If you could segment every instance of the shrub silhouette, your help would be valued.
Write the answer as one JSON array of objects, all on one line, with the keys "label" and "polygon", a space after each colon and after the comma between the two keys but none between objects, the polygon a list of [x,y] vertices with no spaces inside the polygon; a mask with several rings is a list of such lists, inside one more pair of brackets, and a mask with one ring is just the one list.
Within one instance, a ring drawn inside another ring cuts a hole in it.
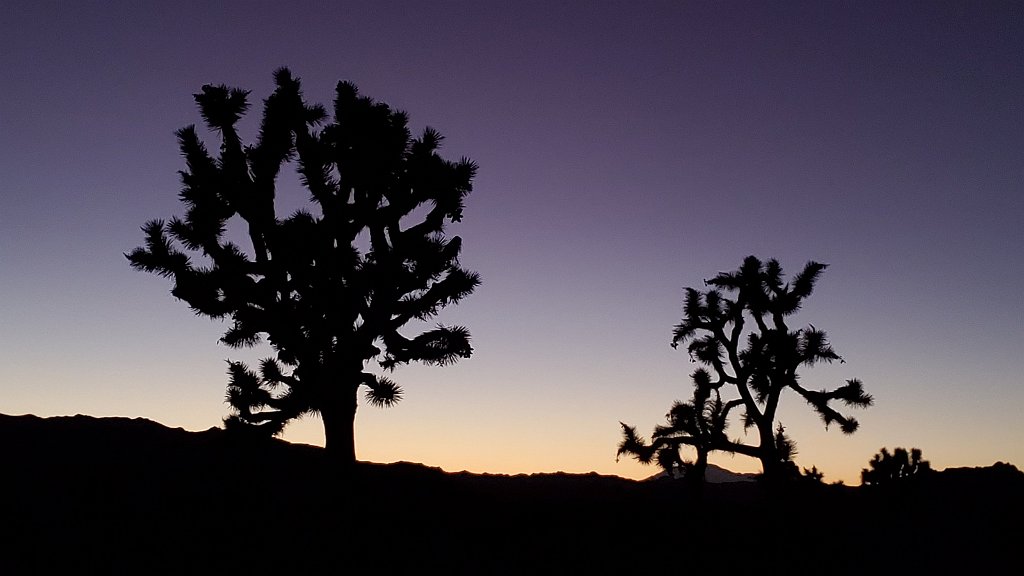
[{"label": "shrub silhouette", "polygon": [[817,469],[815,465],[811,469],[805,468],[802,469],[801,478],[811,483],[819,484],[823,483],[824,474]]},{"label": "shrub silhouette", "polygon": [[921,478],[931,472],[930,463],[922,459],[922,451],[915,447],[908,452],[905,448],[896,447],[891,454],[884,446],[872,459],[869,463],[869,468],[862,469],[861,476],[862,485],[869,486],[890,486]]},{"label": "shrub silhouette", "polygon": [[[361,95],[352,83],[338,82],[332,120],[323,106],[305,103],[298,79],[282,68],[275,73],[276,89],[266,101],[258,141],[243,146],[235,125],[248,109],[248,91],[207,84],[195,98],[208,129],[220,135],[219,155],[211,156],[192,125],[176,133],[186,164],[180,197],[187,210],[185,216],[145,223],[145,245],[126,255],[133,268],[173,279],[173,295],[187,303],[197,315],[233,321],[220,341],[231,347],[252,346],[265,337],[276,355],[261,362],[258,373],[240,362],[230,362],[227,398],[234,413],[226,419],[227,426],[277,435],[290,420],[317,412],[324,420],[327,450],[346,462],[355,462],[353,430],[359,389],[365,387],[368,403],[387,407],[401,399],[402,389],[388,377],[366,370],[372,359],[385,371],[412,361],[444,366],[472,354],[467,328],[440,325],[409,338],[399,332],[407,323],[428,321],[444,307],[469,295],[479,283],[478,275],[459,266],[460,237],[445,238],[446,222],[458,222],[477,167],[470,160],[446,161],[436,154],[443,137],[430,127],[417,139],[411,137],[405,114]],[[311,199],[310,209],[280,217],[275,202],[277,177],[286,163],[294,162]],[[238,237],[248,238],[248,250],[227,239],[228,229],[237,226]]]}]

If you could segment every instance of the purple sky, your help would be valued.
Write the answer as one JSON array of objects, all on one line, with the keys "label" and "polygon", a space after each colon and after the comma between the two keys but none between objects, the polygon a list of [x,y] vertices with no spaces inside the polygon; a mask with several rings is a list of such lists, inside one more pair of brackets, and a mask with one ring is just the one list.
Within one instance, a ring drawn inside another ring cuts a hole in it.
[{"label": "purple sky", "polygon": [[[142,242],[140,227],[147,219],[181,214],[175,129],[201,121],[190,96],[208,82],[252,89],[249,138],[277,67],[288,66],[302,79],[308,100],[329,103],[337,80],[353,80],[363,93],[407,111],[417,132],[428,124],[446,135],[446,157],[470,156],[481,166],[463,223],[451,230],[464,238],[463,262],[485,279],[476,293],[441,319],[469,326],[477,353],[453,368],[404,367],[395,374],[407,397],[390,411],[361,407],[356,429],[359,458],[377,461],[411,460],[454,470],[505,472],[591,471],[641,478],[656,471],[614,458],[621,419],[649,434],[676,398],[690,397],[688,356],[669,347],[671,328],[681,318],[682,288],[738,266],[747,254],[778,258],[790,273],[812,259],[831,264],[799,319],[826,330],[847,364],[806,370],[804,385],[824,388],[858,376],[876,399],[853,437],[825,429],[796,396],[785,397],[781,419],[798,443],[798,465],[823,469],[826,480],[859,481],[858,472],[881,446],[919,446],[936,467],[1024,463],[1024,354],[1024,196],[1024,6],[1018,3],[636,2],[386,3],[268,3],[15,2],[0,12],[0,413],[135,415],[194,430],[218,425],[225,414],[225,358],[251,360],[264,351],[233,351],[216,344],[224,326],[192,315],[164,279],[132,271],[122,255]],[[314,444],[323,439],[317,421],[289,427],[286,438]],[[284,213],[306,199],[290,174],[280,185]],[[758,470],[756,461],[725,456],[716,461],[734,470]]]}]

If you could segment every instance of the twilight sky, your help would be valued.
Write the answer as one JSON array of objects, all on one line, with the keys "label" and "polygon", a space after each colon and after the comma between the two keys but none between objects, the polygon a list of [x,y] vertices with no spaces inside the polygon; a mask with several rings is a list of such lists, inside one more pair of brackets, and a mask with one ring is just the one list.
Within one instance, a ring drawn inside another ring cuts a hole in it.
[{"label": "twilight sky", "polygon": [[[784,396],[781,419],[798,444],[797,464],[824,470],[826,480],[859,483],[859,471],[881,446],[916,446],[937,468],[1024,462],[1024,296],[1024,104],[1024,5],[1011,2],[720,2],[365,2],[33,2],[13,0],[0,15],[0,413],[128,415],[195,430],[218,426],[225,413],[226,359],[254,360],[266,351],[233,351],[216,343],[225,326],[193,315],[165,279],[132,271],[122,254],[141,244],[143,222],[180,213],[176,128],[201,121],[191,96],[209,82],[251,89],[254,105],[246,128],[251,139],[276,67],[287,66],[302,79],[307,100],[330,104],[337,80],[351,80],[366,94],[408,112],[416,133],[429,124],[445,135],[445,157],[469,156],[481,166],[462,222],[450,231],[463,236],[463,262],[485,280],[475,294],[439,319],[471,328],[474,357],[449,368],[405,367],[395,373],[407,395],[389,411],[361,406],[356,427],[358,458],[383,462],[405,460],[456,470],[514,473],[564,470],[645,477],[656,470],[614,457],[622,419],[648,434],[676,399],[690,396],[688,355],[669,346],[671,328],[681,318],[683,288],[738,266],[747,254],[776,258],[793,274],[809,259],[831,264],[796,322],[825,329],[846,364],[804,370],[803,385],[820,389],[859,377],[877,404],[856,414],[862,427],[853,437],[826,429],[796,395]],[[289,173],[277,192],[286,214],[307,198]],[[292,424],[287,440],[322,443],[318,420]],[[720,456],[712,460],[737,471],[759,470],[749,458]]]}]

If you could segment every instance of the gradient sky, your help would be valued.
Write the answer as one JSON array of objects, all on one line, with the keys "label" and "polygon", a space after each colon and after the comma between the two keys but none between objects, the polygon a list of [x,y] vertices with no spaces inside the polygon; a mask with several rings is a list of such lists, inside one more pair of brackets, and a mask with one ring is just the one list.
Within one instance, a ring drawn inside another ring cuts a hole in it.
[{"label": "gradient sky", "polygon": [[[446,136],[444,156],[469,156],[481,166],[463,221],[451,230],[464,238],[463,263],[485,279],[475,294],[440,318],[470,327],[476,353],[453,368],[406,367],[395,373],[407,396],[393,409],[360,408],[356,428],[358,457],[374,461],[416,461],[450,470],[489,472],[593,471],[640,479],[657,470],[614,458],[622,419],[648,434],[675,400],[691,396],[688,355],[669,346],[671,328],[681,318],[683,288],[738,266],[747,254],[776,258],[793,274],[809,259],[831,264],[797,321],[825,329],[847,364],[805,370],[803,384],[821,389],[860,377],[877,404],[856,414],[862,427],[853,437],[828,430],[796,395],[784,396],[781,419],[798,444],[797,464],[824,470],[826,481],[859,482],[859,471],[881,446],[916,446],[937,468],[1024,462],[1024,232],[1024,5],[1013,2],[514,2],[320,3],[240,2],[46,2],[13,0],[0,13],[0,413],[130,415],[196,431],[218,425],[225,414],[226,359],[253,359],[263,352],[230,350],[216,343],[225,325],[193,316],[165,279],[131,270],[122,254],[142,243],[141,224],[180,213],[176,128],[201,121],[191,95],[210,82],[252,89],[250,140],[275,68],[287,65],[302,79],[307,100],[330,103],[337,80],[353,80],[363,93],[407,111],[416,132],[429,124]],[[307,419],[287,429],[288,440],[321,444],[319,421]],[[289,175],[278,192],[287,213],[306,198]],[[758,471],[757,461],[720,455],[712,460],[737,471]]]}]

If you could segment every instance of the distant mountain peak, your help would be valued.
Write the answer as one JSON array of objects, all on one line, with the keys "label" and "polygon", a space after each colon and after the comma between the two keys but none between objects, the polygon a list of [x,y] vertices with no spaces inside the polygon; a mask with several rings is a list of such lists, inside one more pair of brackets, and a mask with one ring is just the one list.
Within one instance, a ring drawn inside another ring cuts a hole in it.
[{"label": "distant mountain peak", "polygon": [[[756,481],[756,474],[752,473],[737,473],[713,464],[708,463],[705,478],[705,482],[716,484],[738,482],[752,482]],[[668,473],[664,470],[645,479],[644,481],[651,481],[666,478]],[[679,472],[675,472],[674,477],[678,479],[683,477]]]}]

